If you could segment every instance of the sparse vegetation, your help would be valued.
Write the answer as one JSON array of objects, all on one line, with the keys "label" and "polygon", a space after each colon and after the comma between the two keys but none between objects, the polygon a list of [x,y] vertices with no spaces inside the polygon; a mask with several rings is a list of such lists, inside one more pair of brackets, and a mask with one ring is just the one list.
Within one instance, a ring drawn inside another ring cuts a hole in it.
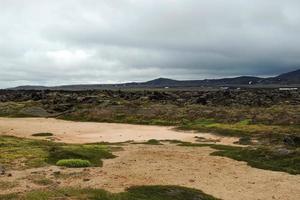
[{"label": "sparse vegetation", "polygon": [[[158,125],[170,125],[178,127],[180,129],[212,132],[226,136],[251,137],[255,137],[257,140],[265,142],[280,143],[285,134],[299,134],[300,130],[300,121],[299,114],[300,110],[299,99],[299,91],[289,91],[285,92],[272,89],[242,89],[244,90],[214,91],[216,90],[185,91],[179,90],[165,91],[157,90],[141,91],[137,90],[121,91],[55,91],[4,91],[1,93],[2,101],[0,104],[0,116],[18,117],[21,116],[40,116],[57,117],[63,119],[81,121],[110,122]],[[270,137],[272,141],[268,141]]]},{"label": "sparse vegetation", "polygon": [[269,147],[239,147],[222,145],[210,144],[202,144],[196,143],[182,142],[177,145],[191,147],[209,147],[218,150],[210,154],[216,156],[222,156],[234,159],[234,160],[243,161],[247,162],[250,166],[257,168],[270,170],[277,171],[281,171],[286,172],[292,174],[300,174],[300,150],[298,149],[291,150],[287,149],[281,149]]},{"label": "sparse vegetation", "polygon": [[38,185],[45,186],[52,184],[54,182],[50,179],[46,178],[42,176],[36,176],[32,177],[29,177],[27,178],[32,179],[32,182]]},{"label": "sparse vegetation", "polygon": [[243,161],[247,162],[250,166],[262,169],[277,171],[281,171],[286,172],[292,174],[300,174],[300,150],[274,149],[260,147],[258,148],[253,148],[249,147],[245,148],[233,147],[220,146],[216,146],[212,148],[218,149],[219,151],[214,152],[210,155],[222,156],[231,158],[239,161]]},{"label": "sparse vegetation", "polygon": [[90,167],[91,165],[90,161],[86,160],[78,159],[62,159],[64,160],[59,160],[56,164],[56,165],[61,166],[69,167],[71,168],[75,168]]},{"label": "sparse vegetation", "polygon": [[0,190],[4,190],[13,188],[19,185],[18,184],[17,182],[5,181],[0,181]]},{"label": "sparse vegetation", "polygon": [[32,134],[32,136],[41,137],[46,137],[53,136],[53,134],[51,133],[34,133],[36,134]]},{"label": "sparse vegetation", "polygon": [[243,136],[245,137],[241,137],[238,142],[234,142],[237,144],[244,145],[249,145],[253,144],[252,140],[250,136]]},{"label": "sparse vegetation", "polygon": [[82,145],[68,144],[56,143],[49,141],[40,140],[24,139],[8,136],[0,136],[0,163],[9,169],[19,169],[39,167],[44,166],[50,164],[55,165],[57,161],[64,159],[79,159],[88,160],[92,166],[102,166],[102,159],[107,159],[115,157],[108,146],[95,144],[89,145],[90,144]]},{"label": "sparse vegetation", "polygon": [[6,197],[11,197],[10,199],[21,200],[45,200],[66,198],[70,199],[95,200],[184,200],[216,200],[218,199],[206,194],[199,190],[191,189],[183,187],[175,186],[139,186],[137,187],[131,187],[126,191],[118,194],[110,193],[104,190],[98,189],[88,189],[68,188],[64,188],[55,190],[51,189],[38,190],[32,191],[24,195],[11,194],[9,195],[0,195],[0,199],[9,199]]},{"label": "sparse vegetation", "polygon": [[135,143],[133,144],[140,144],[155,145],[163,145],[159,140],[153,139],[151,139],[145,142]]}]

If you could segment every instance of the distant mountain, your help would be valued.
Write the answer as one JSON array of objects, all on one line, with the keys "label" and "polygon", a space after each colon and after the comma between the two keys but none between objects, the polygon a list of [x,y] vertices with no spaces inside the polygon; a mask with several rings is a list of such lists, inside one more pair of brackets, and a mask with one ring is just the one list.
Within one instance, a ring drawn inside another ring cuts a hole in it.
[{"label": "distant mountain", "polygon": [[196,80],[186,80],[182,81],[165,78],[160,78],[152,80],[145,82],[136,82],[117,84],[92,84],[72,85],[56,86],[52,87],[38,86],[21,86],[8,89],[15,90],[90,90],[111,89],[134,88],[152,88],[175,87],[186,87],[219,86],[250,86],[261,87],[273,85],[274,86],[300,86],[300,69],[298,70],[282,74],[275,77],[264,78],[249,76],[243,76],[231,78],[214,79]]},{"label": "distant mountain", "polygon": [[263,82],[263,84],[281,84],[285,85],[290,84],[299,84],[300,82],[300,69],[298,70],[282,74],[278,76],[264,79]]},{"label": "distant mountain", "polygon": [[156,79],[142,83],[143,85],[156,86],[172,86],[176,85],[181,84],[182,81],[175,80],[171,79],[163,78],[160,78]]}]

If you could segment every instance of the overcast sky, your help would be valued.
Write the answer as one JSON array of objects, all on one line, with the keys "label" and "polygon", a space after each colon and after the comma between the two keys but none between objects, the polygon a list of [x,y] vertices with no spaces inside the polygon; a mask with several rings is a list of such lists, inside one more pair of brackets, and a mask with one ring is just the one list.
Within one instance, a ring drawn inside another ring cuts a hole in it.
[{"label": "overcast sky", "polygon": [[294,0],[119,0],[0,0],[0,88],[32,84],[53,85],[81,83],[105,83],[135,81],[142,81],[160,77],[165,77],[179,79],[196,79],[226,77],[241,75],[252,75],[267,76],[300,68],[300,0]]}]

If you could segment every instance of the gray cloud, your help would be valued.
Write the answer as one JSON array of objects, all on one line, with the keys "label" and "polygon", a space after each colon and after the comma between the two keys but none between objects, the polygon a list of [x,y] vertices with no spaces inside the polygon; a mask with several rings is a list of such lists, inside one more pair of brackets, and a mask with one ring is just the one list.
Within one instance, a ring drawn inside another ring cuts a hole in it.
[{"label": "gray cloud", "polygon": [[162,76],[180,79],[195,79],[241,75],[271,75],[295,69],[300,66],[300,12],[300,2],[296,0],[264,0],[241,1],[229,0],[225,1],[221,0],[169,0],[159,1],[137,0],[62,0],[58,1],[42,0],[0,0],[0,72],[1,76],[0,87],[8,87],[23,84],[43,84],[48,85],[82,83],[102,83],[146,80]]}]

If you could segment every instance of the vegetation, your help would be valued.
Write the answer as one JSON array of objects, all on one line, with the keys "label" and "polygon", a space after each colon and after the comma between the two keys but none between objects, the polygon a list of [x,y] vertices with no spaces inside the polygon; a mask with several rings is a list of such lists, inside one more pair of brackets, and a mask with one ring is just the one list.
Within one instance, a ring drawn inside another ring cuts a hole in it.
[{"label": "vegetation", "polygon": [[111,153],[111,150],[108,146],[100,144],[86,144],[84,145],[55,143],[50,141],[28,139],[24,139],[8,136],[0,136],[0,163],[7,168],[15,169],[19,169],[39,167],[51,164],[54,165],[60,160],[65,159],[79,159],[88,160],[91,164],[91,166],[102,166],[102,159],[107,159],[116,157]]},{"label": "vegetation", "polygon": [[[300,106],[296,101],[298,93],[291,94],[267,90],[249,90],[241,93],[236,91],[224,92],[215,92],[211,91],[199,92],[199,94],[205,94],[205,99],[210,99],[213,104],[202,104],[196,101],[198,97],[193,95],[192,91],[170,92],[157,92],[153,91],[145,92],[137,91],[131,92],[117,91],[69,92],[47,93],[47,98],[42,97],[44,94],[28,92],[24,94],[27,98],[14,102],[10,101],[20,97],[16,91],[15,98],[9,97],[6,102],[0,102],[0,116],[16,117],[25,116],[40,116],[57,117],[62,119],[80,121],[110,122],[140,124],[159,125],[170,125],[178,127],[179,129],[211,132],[226,136],[234,136],[243,137],[248,136],[257,140],[272,143],[280,143],[285,135],[290,134],[300,134],[300,117],[299,119]],[[228,105],[223,102],[228,100]],[[266,99],[264,101],[258,98]],[[252,105],[253,101],[257,102]],[[183,99],[179,99],[180,95]]]},{"label": "vegetation", "polygon": [[218,199],[203,193],[202,191],[198,190],[175,186],[139,186],[137,187],[130,187],[127,191],[120,193],[116,194],[110,193],[104,190],[98,189],[87,189],[69,188],[65,188],[56,190],[52,189],[53,190],[48,189],[32,191],[23,196],[15,194],[5,195],[0,195],[0,199],[30,200],[42,200],[59,199],[66,198],[71,199],[88,200],[86,199],[95,200],[184,200],[216,200]]},{"label": "vegetation", "polygon": [[38,133],[32,134],[32,136],[41,137],[53,136],[53,134],[52,133],[48,133],[44,132],[46,133]]},{"label": "vegetation", "polygon": [[143,142],[137,143],[137,142],[133,144],[140,144],[155,145],[163,145],[159,140],[153,139],[151,139],[145,142]]},{"label": "vegetation", "polygon": [[299,127],[290,125],[288,126],[269,125],[259,124],[252,124],[251,125],[250,120],[243,120],[239,122],[235,123],[224,123],[216,122],[215,120],[211,119],[206,119],[202,120],[198,120],[191,122],[185,122],[183,125],[179,126],[179,129],[189,130],[206,131],[213,132],[221,135],[228,136],[257,136],[266,134],[270,133],[278,135],[296,133],[294,132],[299,131]]},{"label": "vegetation", "polygon": [[202,144],[196,143],[182,142],[177,145],[183,146],[194,147],[210,147],[218,150],[214,152],[210,155],[227,157],[236,160],[241,161],[245,161],[249,165],[256,168],[271,170],[276,171],[281,171],[286,172],[292,174],[300,174],[300,149],[280,149],[269,147],[241,147],[221,145],[211,144]]},{"label": "vegetation", "polygon": [[249,145],[253,144],[252,140],[250,136],[243,136],[245,137],[241,137],[238,142],[234,142],[237,144],[244,145]]},{"label": "vegetation", "polygon": [[64,160],[59,160],[56,164],[56,165],[61,166],[69,167],[72,168],[76,168],[89,167],[93,164],[89,163],[91,162],[87,160],[77,159],[62,159]]},{"label": "vegetation", "polygon": [[281,171],[286,172],[292,174],[300,174],[300,150],[285,150],[265,148],[261,147],[259,148],[255,148],[247,147],[247,148],[216,146],[216,149],[221,150],[212,153],[211,155],[222,156],[231,158],[239,161],[243,161],[247,162],[250,166],[262,169],[277,171]]}]

